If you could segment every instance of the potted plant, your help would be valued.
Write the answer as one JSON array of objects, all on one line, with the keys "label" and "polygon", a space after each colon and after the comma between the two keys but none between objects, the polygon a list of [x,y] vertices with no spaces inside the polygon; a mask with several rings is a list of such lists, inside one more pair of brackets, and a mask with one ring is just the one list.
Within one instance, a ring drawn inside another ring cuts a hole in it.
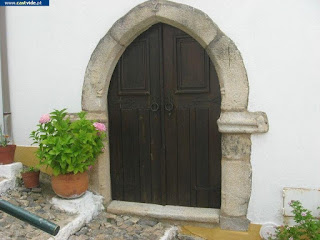
[{"label": "potted plant", "polygon": [[293,226],[285,225],[280,226],[276,227],[275,235],[270,235],[268,239],[271,240],[299,240],[320,240],[320,219],[319,219],[312,215],[311,211],[307,209],[303,208],[303,207],[300,201],[292,201],[288,204],[293,208],[292,212],[294,215],[294,219],[295,223]]},{"label": "potted plant", "polygon": [[22,172],[21,174],[24,184],[25,187],[28,188],[35,188],[39,186],[39,176],[40,172],[39,169],[38,169],[34,167],[30,167]]},{"label": "potted plant", "polygon": [[3,164],[8,164],[13,163],[14,159],[14,155],[16,147],[16,145],[9,144],[9,136],[4,134],[3,135],[2,128],[0,125],[0,165]]},{"label": "potted plant", "polygon": [[98,122],[94,122],[86,119],[86,112],[82,112],[78,113],[79,120],[72,121],[67,116],[66,109],[61,110],[56,110],[48,114],[43,115],[39,120],[38,129],[29,135],[39,147],[35,154],[40,159],[40,163],[51,167],[53,171],[53,175],[51,179],[52,187],[55,193],[59,196],[65,198],[75,198],[79,197],[85,193],[88,187],[89,180],[87,171],[95,162],[98,156],[103,150],[103,141],[106,135],[106,128],[104,124]]}]

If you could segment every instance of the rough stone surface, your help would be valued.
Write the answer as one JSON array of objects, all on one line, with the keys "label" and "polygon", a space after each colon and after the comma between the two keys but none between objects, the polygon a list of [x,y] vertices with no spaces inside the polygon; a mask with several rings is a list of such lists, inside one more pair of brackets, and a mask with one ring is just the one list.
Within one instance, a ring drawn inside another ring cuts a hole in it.
[{"label": "rough stone surface", "polygon": [[0,194],[5,192],[10,189],[14,189],[16,185],[16,178],[20,173],[22,169],[22,163],[11,163],[13,164],[1,165],[0,166]]},{"label": "rough stone surface", "polygon": [[216,37],[218,32],[220,32],[219,28],[213,22],[206,14],[199,10],[190,6],[173,2],[160,0],[161,1],[157,1],[157,6],[155,11],[158,21],[166,23],[174,26],[184,31],[190,35],[198,41],[202,47],[206,48],[209,44]]},{"label": "rough stone surface", "polygon": [[19,175],[22,170],[23,166],[22,163],[18,162],[13,163],[4,165],[0,165],[0,177],[3,177],[8,179],[13,178],[14,178]]},{"label": "rough stone surface", "polygon": [[223,229],[227,230],[244,231],[248,231],[249,226],[250,222],[245,216],[239,217],[222,216],[224,215],[220,216],[220,227]]},{"label": "rough stone surface", "polygon": [[171,228],[170,224],[165,224],[153,219],[141,219],[136,217],[132,217],[127,215],[116,215],[105,212],[102,212],[89,223],[84,226],[77,232],[69,238],[69,240],[92,239],[107,239],[120,239],[118,240],[127,239],[140,239],[144,240],[155,239],[162,239],[162,237],[165,233],[167,229]]},{"label": "rough stone surface", "polygon": [[203,240],[203,238],[195,236],[184,235],[184,234],[179,233],[176,235],[177,236],[172,239],[177,240]]},{"label": "rough stone surface", "polygon": [[116,65],[125,48],[116,41],[107,33],[100,41],[93,53],[91,57],[88,65],[86,70],[84,83],[83,87],[82,98],[82,109],[90,111],[102,111],[106,112],[107,99],[106,94],[108,90],[109,83]]},{"label": "rough stone surface", "polygon": [[223,133],[263,133],[267,132],[269,128],[268,124],[268,120],[266,114],[262,112],[250,112],[245,111],[241,112],[223,112],[217,122],[218,123],[219,131]]},{"label": "rough stone surface", "polygon": [[[159,222],[159,220],[136,217],[125,215],[116,215],[105,212],[102,212],[86,223],[82,224],[76,232],[72,235],[61,234],[67,226],[74,225],[79,219],[79,211],[84,212],[84,208],[96,208],[95,204],[86,201],[85,207],[78,203],[73,207],[73,200],[67,203],[65,207],[69,212],[59,210],[53,205],[50,202],[54,195],[49,183],[45,183],[41,182],[41,188],[29,189],[22,187],[22,183],[19,179],[17,188],[6,192],[0,195],[2,199],[6,200],[31,212],[39,216],[49,220],[59,225],[61,229],[58,235],[53,238],[48,234],[3,212],[0,212],[0,239],[3,240],[15,239],[20,240],[31,239],[36,240],[55,239],[60,240],[64,239],[75,240],[102,239],[100,240],[111,239],[158,239],[165,240],[169,239],[184,240],[196,240],[200,239],[190,236],[182,235],[178,232],[178,228],[166,223]],[[79,198],[76,202],[80,202]],[[69,211],[77,213],[73,214]]]},{"label": "rough stone surface", "polygon": [[190,222],[207,223],[213,224],[219,222],[219,215],[220,211],[218,209],[200,208],[187,207],[177,206],[172,206],[168,205],[164,206],[160,205],[143,203],[128,202],[122,201],[112,201],[110,205],[107,208],[108,212],[117,214],[121,214],[130,213],[128,214],[143,216],[160,219],[180,221]]},{"label": "rough stone surface", "polygon": [[251,166],[250,162],[246,161],[230,161],[222,160],[222,175],[224,176],[222,179],[221,202],[221,215],[238,216],[246,216],[247,212],[248,205],[251,193]]},{"label": "rough stone surface", "polygon": [[[13,190],[9,190],[6,192],[1,194],[1,199],[5,200],[11,203],[57,224],[61,227],[64,227],[69,222],[73,219],[74,215],[57,209],[53,207],[49,200],[54,194],[51,189],[50,185],[46,185],[42,184],[42,189],[40,192],[39,187],[35,192],[29,189],[23,188],[20,181],[17,188]],[[50,238],[50,235],[18,219],[13,217],[8,214],[1,211],[0,214],[0,239],[4,240],[9,239],[25,239],[44,240]]]},{"label": "rough stone surface", "polygon": [[107,138],[104,142],[105,150],[102,154],[99,155],[97,159],[97,163],[95,164],[90,172],[89,187],[90,190],[103,196],[104,197],[103,202],[104,200],[104,204],[108,204],[112,201],[111,194],[111,186],[110,165],[110,160],[109,147],[108,140]]},{"label": "rough stone surface", "polygon": [[251,149],[251,141],[250,134],[222,134],[222,145],[221,143],[223,157],[227,159],[237,160],[241,160],[242,159],[246,160],[250,159]]},{"label": "rough stone surface", "polygon": [[16,184],[16,179],[14,178],[9,179],[5,178],[3,178],[0,182],[0,194],[5,192],[10,189],[14,189]]},{"label": "rough stone surface", "polygon": [[127,46],[139,35],[151,26],[157,22],[154,9],[156,9],[156,3],[151,1],[147,1],[137,6],[130,11],[124,16],[117,21],[112,27],[109,32],[112,37],[123,46]]},{"label": "rough stone surface", "polygon": [[229,111],[233,110],[242,111],[247,109],[248,101],[249,86],[245,67],[240,53],[232,41],[227,37],[223,35],[221,38],[216,41],[212,41],[206,49],[207,52],[213,62],[218,75],[221,91],[222,96],[221,109],[224,110]]}]

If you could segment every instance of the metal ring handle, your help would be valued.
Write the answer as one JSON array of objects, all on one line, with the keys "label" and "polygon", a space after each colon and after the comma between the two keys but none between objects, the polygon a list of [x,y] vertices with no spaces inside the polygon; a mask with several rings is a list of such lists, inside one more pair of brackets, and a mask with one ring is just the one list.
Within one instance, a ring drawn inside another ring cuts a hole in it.
[{"label": "metal ring handle", "polygon": [[165,110],[170,111],[168,112],[172,111],[174,106],[173,107],[173,103],[169,102],[170,103],[166,103],[165,106]]},{"label": "metal ring handle", "polygon": [[151,111],[155,112],[159,109],[159,105],[158,104],[154,102],[155,103],[152,103],[150,107]]}]

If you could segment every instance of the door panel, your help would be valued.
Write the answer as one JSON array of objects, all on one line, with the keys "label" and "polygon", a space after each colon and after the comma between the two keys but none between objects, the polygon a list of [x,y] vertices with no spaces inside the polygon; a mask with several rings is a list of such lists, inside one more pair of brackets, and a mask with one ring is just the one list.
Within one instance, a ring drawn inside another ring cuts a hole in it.
[{"label": "door panel", "polygon": [[138,146],[139,152],[140,162],[139,167],[140,172],[137,174],[140,174],[141,194],[141,201],[144,202],[151,202],[152,196],[152,180],[150,172],[151,168],[150,149],[150,114],[148,110],[144,109],[140,109],[139,112],[139,124],[138,128],[139,132],[139,140],[140,146]]},{"label": "door panel", "polygon": [[[204,207],[220,207],[220,181],[216,182],[217,178],[221,176],[221,143],[216,121],[219,117],[220,113],[220,92],[218,79],[214,68],[208,56],[199,43],[187,34],[180,30],[165,24],[163,30],[164,87],[165,113],[166,165],[167,163],[167,193],[170,196],[167,199],[168,204]],[[189,125],[188,129],[184,126],[187,121]],[[210,200],[215,198],[215,202]]]},{"label": "door panel", "polygon": [[161,132],[160,111],[152,111],[150,108],[153,103],[159,103],[160,99],[160,54],[159,45],[160,30],[158,26],[154,26],[140,36],[129,46],[121,57],[114,71],[110,85],[108,97],[110,153],[112,192],[113,199],[129,201],[161,203],[161,175],[159,171],[161,141]]},{"label": "door panel", "polygon": [[178,200],[179,205],[190,206],[191,200],[191,190],[190,186],[191,182],[191,165],[190,152],[190,148],[185,146],[189,146],[190,140],[190,113],[189,109],[177,109],[177,136],[179,136],[177,139],[177,151],[178,157],[177,161],[178,161],[177,165],[178,167],[177,171],[178,191]]},{"label": "door panel", "polygon": [[139,141],[131,141],[134,139],[139,139],[138,111],[135,109],[121,109],[122,121],[122,158],[123,162],[124,190],[124,198],[128,201],[140,201],[140,198],[138,194],[140,191],[139,166]]},{"label": "door panel", "polygon": [[156,24],[141,35],[129,46],[119,61],[112,78],[109,90],[108,100],[110,125],[110,137],[112,192],[113,199],[174,205],[220,208],[221,162],[221,137],[217,127],[217,120],[220,114],[220,91],[218,78],[213,65],[205,51],[192,37],[180,30],[165,24]]}]

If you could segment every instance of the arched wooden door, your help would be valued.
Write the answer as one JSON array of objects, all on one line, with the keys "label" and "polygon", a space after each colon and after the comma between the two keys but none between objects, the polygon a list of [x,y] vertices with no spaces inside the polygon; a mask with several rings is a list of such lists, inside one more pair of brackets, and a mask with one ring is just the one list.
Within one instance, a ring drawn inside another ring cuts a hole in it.
[{"label": "arched wooden door", "polygon": [[221,136],[218,131],[217,120],[220,115],[221,98],[218,78],[214,67],[205,51],[196,40],[181,30],[165,24],[156,24],[138,37],[128,47],[120,59],[113,74],[109,90],[108,99],[111,169],[112,199],[117,200],[173,205],[220,208],[221,196]]}]

